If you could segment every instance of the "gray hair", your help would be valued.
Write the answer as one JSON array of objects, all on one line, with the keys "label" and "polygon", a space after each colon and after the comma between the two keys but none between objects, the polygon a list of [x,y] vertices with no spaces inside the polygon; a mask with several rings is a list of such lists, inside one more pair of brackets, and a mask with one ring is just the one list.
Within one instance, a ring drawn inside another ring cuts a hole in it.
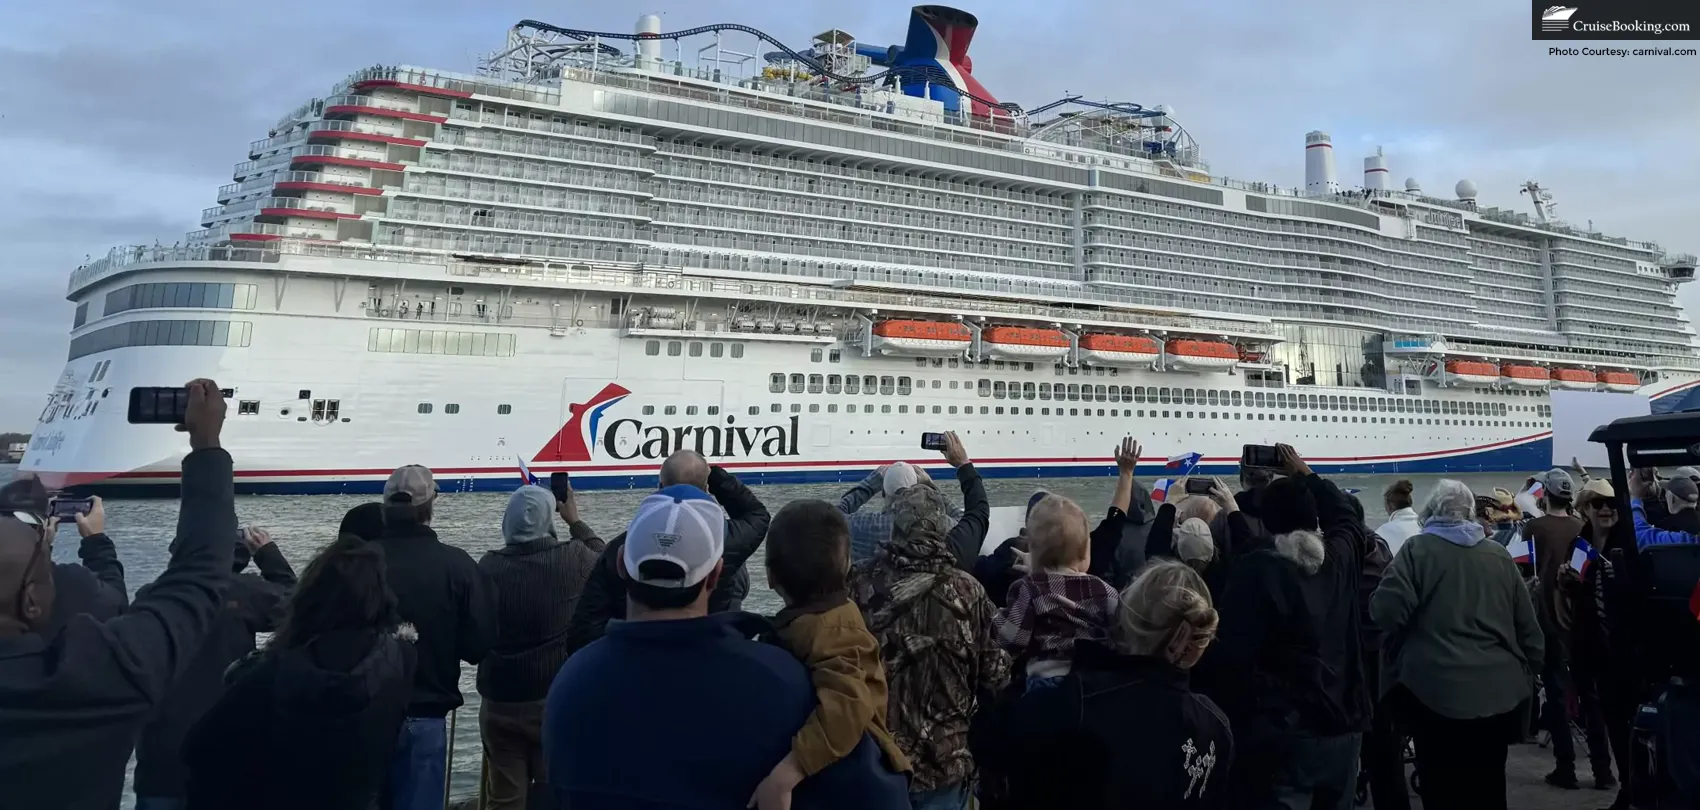
[{"label": "gray hair", "polygon": [[1216,551],[1210,526],[1203,520],[1195,517],[1186,520],[1174,529],[1174,549],[1176,557],[1185,562],[1209,562],[1214,556]]},{"label": "gray hair", "polygon": [[1472,491],[1460,481],[1449,479],[1440,479],[1419,511],[1419,520],[1424,524],[1434,519],[1446,519],[1464,521],[1472,521],[1475,517],[1475,497]]},{"label": "gray hair", "polygon": [[1198,573],[1181,562],[1157,560],[1148,564],[1120,594],[1117,627],[1120,643],[1128,653],[1136,655],[1161,655],[1178,641],[1183,645],[1207,640],[1216,630],[1217,618],[1207,586]]}]

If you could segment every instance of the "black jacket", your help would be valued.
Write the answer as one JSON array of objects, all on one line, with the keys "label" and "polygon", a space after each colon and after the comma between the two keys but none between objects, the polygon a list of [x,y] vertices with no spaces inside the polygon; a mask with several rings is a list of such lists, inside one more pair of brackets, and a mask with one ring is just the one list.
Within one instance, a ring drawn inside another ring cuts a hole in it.
[{"label": "black jacket", "polygon": [[[1242,744],[1278,745],[1279,738],[1294,734],[1327,736],[1363,730],[1368,720],[1370,700],[1362,656],[1360,590],[1366,534],[1343,494],[1330,482],[1312,474],[1306,481],[1317,501],[1322,524],[1321,547],[1276,549],[1273,539],[1254,535],[1245,516],[1238,511],[1229,515],[1229,535],[1256,538],[1244,543],[1231,565],[1218,608],[1221,618],[1218,634],[1197,671],[1199,689],[1216,701],[1232,720]],[[1296,560],[1308,556],[1321,562],[1313,573],[1307,573]]]},{"label": "black jacket", "polygon": [[[252,557],[261,574],[230,574],[224,593],[222,609],[217,613],[208,635],[187,669],[172,686],[137,740],[134,789],[137,796],[168,798],[183,797],[189,773],[180,756],[184,735],[222,695],[226,669],[255,650],[255,633],[274,632],[282,615],[283,604],[296,580],[296,575],[275,544],[266,544]],[[148,585],[138,593],[138,599],[145,597],[153,585]]]},{"label": "black jacket", "polygon": [[[764,540],[771,517],[768,510],[749,488],[731,474],[717,466],[711,468],[707,491],[728,514],[723,555],[724,566],[719,584],[710,594],[708,607],[711,613],[738,610],[749,589],[746,562],[757,551]],[[625,536],[624,531],[604,548],[586,584],[568,630],[568,653],[574,652],[601,637],[609,619],[625,619],[626,603],[625,585],[618,572],[617,561],[623,549]]]},{"label": "black jacket", "polygon": [[1147,808],[1172,810],[1228,807],[1235,742],[1225,715],[1207,698],[1189,691],[1187,674],[1157,657],[1120,655],[1093,641],[1077,643],[1072,672],[1057,686],[1035,690],[987,708],[976,721],[970,745],[976,761],[1003,793],[985,805],[1000,810]]},{"label": "black jacket", "polygon": [[[1685,509],[1675,513],[1667,512],[1660,520],[1654,520],[1649,513],[1648,519],[1655,527],[1670,531],[1680,531],[1700,535],[1700,510],[1694,509]],[[1649,502],[1645,506],[1649,508],[1653,505]]]},{"label": "black jacket", "polygon": [[1156,509],[1148,491],[1136,479],[1132,483],[1132,488],[1128,511],[1124,512],[1114,506],[1109,507],[1104,518],[1090,534],[1089,573],[1104,579],[1118,590],[1126,585],[1145,564],[1148,538],[1154,524]]},{"label": "black jacket", "polygon": [[475,665],[482,661],[496,635],[496,613],[494,595],[477,565],[464,550],[441,543],[432,529],[420,524],[390,524],[379,543],[384,549],[388,581],[397,598],[400,617],[417,629],[415,685],[407,716],[424,718],[443,717],[464,703],[459,688],[460,661]]},{"label": "black jacket", "polygon": [[971,572],[981,584],[991,602],[998,608],[1005,608],[1008,592],[1013,583],[1025,575],[1015,568],[1015,551],[1029,551],[1025,527],[1018,536],[1007,539],[990,554],[978,557]]},{"label": "black jacket", "polygon": [[567,655],[568,628],[586,583],[605,543],[581,520],[570,525],[571,540],[564,542],[551,538],[493,549],[478,562],[496,596],[498,611],[498,631],[487,657],[478,665],[477,688],[481,696],[497,702],[542,701]]},{"label": "black jacket", "polygon": [[72,616],[85,612],[97,621],[104,621],[121,614],[129,602],[123,565],[119,559],[113,541],[103,533],[81,539],[78,551],[80,564],[55,563],[53,575],[56,594],[52,617],[42,635],[51,635]]},{"label": "black jacket", "polygon": [[415,651],[412,644],[390,634],[351,630],[322,636],[305,648],[258,653],[238,665],[220,699],[188,733],[181,752],[188,771],[187,806],[196,810],[321,808],[325,810],[367,810],[374,805],[392,758],[412,690]]},{"label": "black jacket", "polygon": [[139,728],[201,646],[219,604],[219,590],[228,579],[237,524],[233,501],[232,460],[223,449],[191,451],[182,462],[182,497],[171,561],[149,590],[119,616],[102,623],[84,614],[70,617],[52,638],[31,634],[0,639],[0,787],[0,804],[8,808],[110,808],[118,805],[127,762]]}]

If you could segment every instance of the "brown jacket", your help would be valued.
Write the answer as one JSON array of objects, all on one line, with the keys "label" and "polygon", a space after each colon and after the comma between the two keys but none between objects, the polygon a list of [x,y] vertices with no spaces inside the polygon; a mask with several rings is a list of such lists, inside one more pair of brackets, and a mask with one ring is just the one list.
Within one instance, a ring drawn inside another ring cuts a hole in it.
[{"label": "brown jacket", "polygon": [[899,773],[911,772],[912,766],[895,741],[886,724],[887,686],[878,644],[866,626],[859,608],[842,592],[815,603],[782,610],[774,619],[778,637],[787,649],[808,667],[819,703],[792,741],[792,752],[804,774],[811,776],[851,753],[866,731],[883,750],[888,768]]},{"label": "brown jacket", "polygon": [[1524,528],[1524,533],[1534,551],[1538,585],[1536,596],[1537,613],[1543,627],[1550,631],[1558,631],[1568,624],[1568,618],[1559,607],[1561,595],[1557,584],[1559,569],[1570,557],[1573,544],[1584,528],[1584,520],[1570,515],[1549,514],[1528,522]]}]

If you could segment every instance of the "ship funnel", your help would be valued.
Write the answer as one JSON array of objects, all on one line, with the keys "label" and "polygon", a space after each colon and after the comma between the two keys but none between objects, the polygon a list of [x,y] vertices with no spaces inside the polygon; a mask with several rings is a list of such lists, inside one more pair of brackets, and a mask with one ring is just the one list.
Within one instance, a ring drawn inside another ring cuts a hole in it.
[{"label": "ship funnel", "polygon": [[1389,171],[1387,167],[1385,158],[1380,147],[1378,147],[1375,155],[1364,158],[1364,177],[1363,186],[1366,190],[1375,191],[1387,191],[1389,186]]},{"label": "ship funnel", "polygon": [[[661,58],[661,42],[659,38],[641,38],[636,41],[635,54],[635,67],[640,70],[656,70],[660,68]],[[652,13],[641,15],[638,19],[633,32],[639,35],[659,35],[662,30],[662,22],[659,15]]]},{"label": "ship funnel", "polygon": [[979,22],[973,14],[946,6],[925,5],[913,7],[906,42],[892,66],[899,68],[917,68],[901,76],[902,90],[908,95],[933,99],[941,102],[947,111],[969,112],[979,116],[1006,114],[1004,110],[961,95],[954,88],[959,88],[982,99],[997,100],[972,76],[972,61],[967,52]]},{"label": "ship funnel", "polygon": [[1306,134],[1306,191],[1310,193],[1336,193],[1339,191],[1330,134],[1319,131],[1313,131]]}]

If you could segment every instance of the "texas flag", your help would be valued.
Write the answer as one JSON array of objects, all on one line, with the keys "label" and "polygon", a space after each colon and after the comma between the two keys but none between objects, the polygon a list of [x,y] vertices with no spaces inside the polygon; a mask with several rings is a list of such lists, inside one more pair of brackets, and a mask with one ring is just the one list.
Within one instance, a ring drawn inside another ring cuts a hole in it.
[{"label": "texas flag", "polygon": [[1508,551],[1517,563],[1534,564],[1533,547],[1532,543],[1519,532],[1506,546]]},{"label": "texas flag", "polygon": [[522,479],[522,485],[526,484],[533,485],[540,485],[539,479],[531,473],[528,466],[522,457],[516,455]]},{"label": "texas flag", "polygon": [[1569,567],[1581,574],[1585,574],[1588,565],[1598,558],[1598,553],[1588,541],[1578,538],[1575,542],[1568,563]]},{"label": "texas flag", "polygon": [[1174,479],[1166,478],[1154,481],[1151,492],[1151,497],[1154,502],[1161,503],[1166,500],[1166,495],[1168,490],[1174,482]]},{"label": "texas flag", "polygon": [[1186,476],[1200,461],[1203,455],[1194,451],[1170,456],[1167,461],[1165,467],[1167,469],[1180,470],[1179,475]]}]

